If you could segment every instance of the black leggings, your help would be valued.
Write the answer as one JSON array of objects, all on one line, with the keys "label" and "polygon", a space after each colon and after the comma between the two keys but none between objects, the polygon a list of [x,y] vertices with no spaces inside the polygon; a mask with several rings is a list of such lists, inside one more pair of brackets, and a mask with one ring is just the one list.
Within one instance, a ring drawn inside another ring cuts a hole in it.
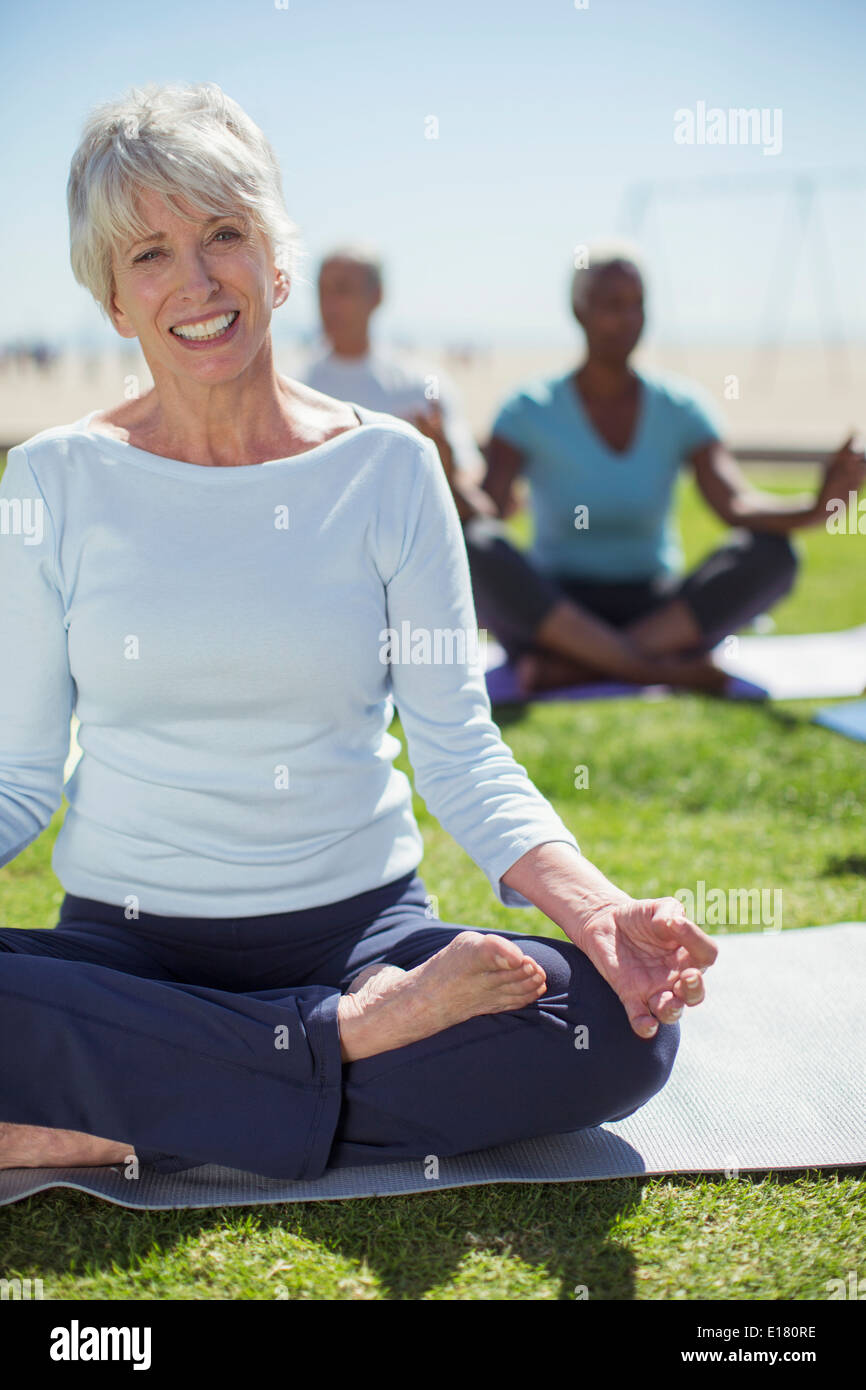
[{"label": "black leggings", "polygon": [[787,535],[736,530],[723,545],[686,576],[665,575],[649,580],[609,583],[542,574],[512,542],[503,523],[495,518],[473,518],[463,527],[479,624],[497,639],[512,660],[533,646],[535,632],[552,608],[565,597],[617,628],[639,619],[674,599],[685,600],[703,634],[697,648],[707,652],[725,636],[736,632],[758,614],[766,611],[793,587],[799,559]]}]

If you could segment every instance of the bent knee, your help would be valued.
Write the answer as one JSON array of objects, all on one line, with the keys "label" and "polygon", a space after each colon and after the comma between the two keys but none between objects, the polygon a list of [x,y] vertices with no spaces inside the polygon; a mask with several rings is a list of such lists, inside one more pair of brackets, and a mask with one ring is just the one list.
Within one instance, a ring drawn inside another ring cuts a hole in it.
[{"label": "bent knee", "polygon": [[657,1032],[652,1039],[643,1039],[634,1034],[635,1047],[631,1048],[620,1073],[621,1091],[616,1100],[616,1107],[606,1118],[612,1121],[625,1118],[644,1105],[666,1085],[672,1072],[680,1041],[680,1023],[660,1024]]},{"label": "bent knee", "polygon": [[770,577],[790,587],[793,583],[800,566],[800,556],[788,535],[765,532],[750,532],[749,549],[756,567],[763,576]]}]

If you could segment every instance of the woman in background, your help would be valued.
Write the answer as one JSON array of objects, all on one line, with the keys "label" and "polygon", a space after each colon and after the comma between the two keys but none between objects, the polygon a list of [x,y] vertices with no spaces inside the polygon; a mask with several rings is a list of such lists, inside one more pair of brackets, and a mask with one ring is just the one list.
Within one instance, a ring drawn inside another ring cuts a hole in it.
[{"label": "woman in background", "polygon": [[[622,679],[719,689],[725,680],[705,653],[791,591],[798,565],[790,533],[825,520],[827,502],[863,485],[864,453],[850,438],[831,459],[815,498],[783,499],[752,489],[722,442],[722,430],[712,403],[693,384],[636,368],[629,361],[644,328],[644,280],[635,259],[617,249],[589,253],[589,267],[576,270],[572,285],[573,312],[586,337],[586,354],[578,367],[552,379],[537,379],[514,393],[498,411],[487,450],[488,468],[483,487],[492,504],[480,503],[477,493],[457,499],[463,522],[478,617],[506,648],[525,692],[611,675]],[[673,521],[676,482],[684,463],[692,467],[703,498],[721,520],[737,530],[690,574],[681,575],[682,554]],[[500,521],[516,509],[514,483],[521,474],[527,477],[535,535],[526,556],[511,543]]]}]

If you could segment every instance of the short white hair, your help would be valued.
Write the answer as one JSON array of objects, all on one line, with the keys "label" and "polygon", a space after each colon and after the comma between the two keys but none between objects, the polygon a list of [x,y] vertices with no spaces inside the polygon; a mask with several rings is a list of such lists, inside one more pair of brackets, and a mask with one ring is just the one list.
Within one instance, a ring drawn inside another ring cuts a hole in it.
[{"label": "short white hair", "polygon": [[625,240],[610,240],[576,248],[574,258],[577,263],[571,279],[571,300],[573,309],[577,310],[585,307],[593,278],[614,266],[623,265],[636,271],[643,282],[645,277],[642,255],[637,246]]},{"label": "short white hair", "polygon": [[356,242],[342,245],[331,250],[321,261],[320,272],[328,264],[335,261],[344,261],[360,266],[366,273],[370,289],[374,291],[383,290],[384,270],[382,257],[376,248],[367,243]]},{"label": "short white hair", "polygon": [[188,216],[179,205],[186,201],[202,214],[217,217],[245,211],[270,244],[275,266],[290,280],[296,276],[301,254],[298,228],[285,209],[279,165],[270,143],[252,119],[215,82],[135,86],[121,97],[101,103],[90,111],[71,162],[67,191],[70,232],[70,261],[75,279],[90,291],[108,319],[113,291],[112,247],[148,234],[135,202],[139,187],[158,193],[179,216]]}]

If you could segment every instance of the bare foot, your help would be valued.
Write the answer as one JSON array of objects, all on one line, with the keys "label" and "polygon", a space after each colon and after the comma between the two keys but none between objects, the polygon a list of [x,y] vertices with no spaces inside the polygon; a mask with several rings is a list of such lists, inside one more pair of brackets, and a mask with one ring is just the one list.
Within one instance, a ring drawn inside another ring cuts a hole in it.
[{"label": "bare foot", "polygon": [[388,983],[394,983],[398,977],[405,976],[407,972],[399,967],[385,963],[375,963],[366,967],[356,976],[348,987],[346,993],[354,994],[360,992],[364,985],[375,980],[375,985],[370,984],[370,989],[365,992],[365,998],[371,998],[380,994]]},{"label": "bare foot", "polygon": [[659,656],[636,658],[633,675],[603,673],[558,653],[541,650],[523,654],[515,664],[518,686],[523,694],[601,681],[613,681],[638,685],[666,684],[675,687],[721,693],[726,689],[727,675],[714,665],[707,654]]},{"label": "bare foot", "polygon": [[519,692],[526,695],[546,690],[607,679],[602,674],[566,656],[550,651],[538,650],[525,653],[515,663],[515,671]]},{"label": "bare foot", "polygon": [[463,931],[434,956],[408,972],[393,966],[369,967],[357,977],[337,1005],[342,1060],[353,1061],[405,1046],[476,1016],[525,1007],[539,998],[546,990],[546,972],[517,943],[499,935]]},{"label": "bare foot", "polygon": [[713,664],[708,655],[701,654],[696,656],[666,657],[658,659],[657,681],[676,687],[708,691],[712,693],[723,693],[727,684],[728,675]]},{"label": "bare foot", "polygon": [[0,1128],[0,1168],[108,1166],[125,1161],[135,1156],[133,1146],[76,1131],[16,1124],[1,1123]]}]

